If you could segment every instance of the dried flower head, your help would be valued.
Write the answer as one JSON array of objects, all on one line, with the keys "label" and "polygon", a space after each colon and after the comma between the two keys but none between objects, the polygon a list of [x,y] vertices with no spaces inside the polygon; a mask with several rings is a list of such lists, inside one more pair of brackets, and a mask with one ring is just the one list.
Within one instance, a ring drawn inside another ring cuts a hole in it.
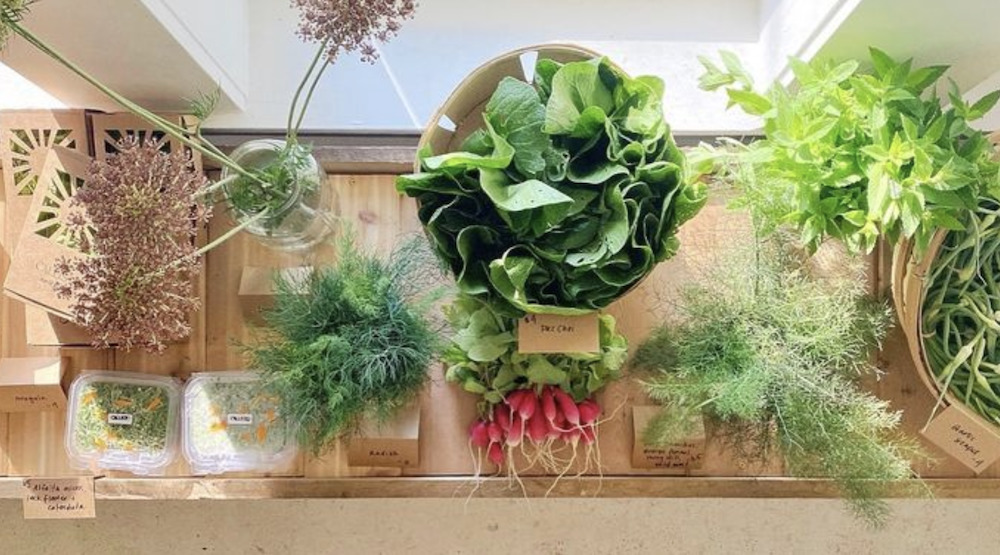
[{"label": "dried flower head", "polygon": [[0,0],[0,50],[3,49],[13,32],[12,25],[20,22],[28,11],[30,5],[36,0]]},{"label": "dried flower head", "polygon": [[300,11],[299,36],[308,41],[327,44],[326,58],[332,62],[342,53],[358,51],[363,61],[374,63],[378,56],[374,42],[386,42],[397,34],[404,20],[412,18],[416,5],[413,0],[292,0],[292,5]]},{"label": "dried flower head", "polygon": [[92,165],[86,184],[71,201],[83,209],[67,223],[74,226],[90,225],[93,229],[93,238],[85,257],[59,260],[55,272],[63,278],[56,285],[56,294],[72,300],[72,311],[77,321],[89,330],[96,346],[103,347],[116,343],[125,349],[140,346],[154,352],[162,352],[166,343],[183,339],[190,334],[189,315],[199,307],[199,299],[194,295],[191,278],[201,270],[194,243],[199,229],[210,217],[210,208],[192,199],[208,184],[206,178],[196,170],[187,152],[164,153],[152,142],[141,144],[131,136],[120,143],[120,152],[105,161],[97,161]]}]

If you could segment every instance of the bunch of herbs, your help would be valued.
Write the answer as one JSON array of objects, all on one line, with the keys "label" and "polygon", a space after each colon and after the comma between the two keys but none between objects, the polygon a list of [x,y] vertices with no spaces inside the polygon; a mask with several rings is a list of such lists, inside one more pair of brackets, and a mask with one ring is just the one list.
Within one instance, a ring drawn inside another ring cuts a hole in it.
[{"label": "bunch of herbs", "polygon": [[246,348],[251,367],[261,372],[266,383],[284,400],[286,417],[298,425],[301,443],[320,453],[336,438],[352,433],[363,418],[387,419],[398,409],[413,400],[428,380],[428,370],[439,344],[439,326],[428,317],[428,312],[443,290],[433,284],[442,276],[425,241],[407,241],[387,259],[360,250],[350,237],[340,240],[336,264],[316,268],[303,280],[277,276],[275,304],[263,314],[267,327],[257,343]]}]

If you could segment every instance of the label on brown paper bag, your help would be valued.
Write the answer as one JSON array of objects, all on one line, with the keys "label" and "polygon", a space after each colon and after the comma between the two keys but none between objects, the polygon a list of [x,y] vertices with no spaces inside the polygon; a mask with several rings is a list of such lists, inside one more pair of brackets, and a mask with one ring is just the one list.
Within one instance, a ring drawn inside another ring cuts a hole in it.
[{"label": "label on brown paper bag", "polygon": [[66,405],[66,395],[61,385],[61,379],[63,374],[62,359],[58,357],[28,357],[24,358],[0,358],[0,412],[28,412],[62,410]]},{"label": "label on brown paper bag", "polygon": [[419,405],[414,405],[400,411],[393,420],[380,425],[374,422],[364,422],[358,435],[350,439],[348,447],[348,466],[395,467],[411,467],[419,464],[419,434],[420,416]]},{"label": "label on brown paper bag", "polygon": [[591,353],[600,351],[599,328],[599,318],[596,312],[577,316],[566,316],[546,314],[529,314],[519,320],[518,327],[518,351],[525,354],[536,353]]},{"label": "label on brown paper bag", "polygon": [[664,473],[675,474],[686,474],[691,470],[700,468],[704,459],[705,447],[705,436],[703,420],[699,418],[695,423],[695,430],[691,436],[673,445],[665,447],[657,446],[647,446],[643,440],[643,434],[648,424],[662,408],[653,406],[635,406],[633,410],[634,440],[632,459],[632,466],[636,468],[660,470]]},{"label": "label on brown paper bag", "polygon": [[1000,458],[1000,435],[982,424],[957,405],[952,405],[935,417],[922,432],[922,435],[952,457],[958,460],[977,474],[982,472]]},{"label": "label on brown paper bag", "polygon": [[95,506],[94,477],[52,478],[28,478],[23,480],[23,513],[25,519],[79,519],[96,517]]}]

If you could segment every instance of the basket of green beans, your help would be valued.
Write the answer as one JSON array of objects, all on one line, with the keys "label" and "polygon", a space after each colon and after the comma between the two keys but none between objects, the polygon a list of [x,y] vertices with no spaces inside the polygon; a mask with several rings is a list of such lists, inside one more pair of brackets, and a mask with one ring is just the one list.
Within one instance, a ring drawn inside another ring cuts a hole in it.
[{"label": "basket of green beans", "polygon": [[893,295],[902,328],[921,379],[937,397],[936,410],[959,403],[994,426],[1000,426],[1000,202],[993,199],[982,199],[976,209],[968,213],[965,230],[938,231],[926,251],[918,254],[910,242],[897,245],[893,260]]}]

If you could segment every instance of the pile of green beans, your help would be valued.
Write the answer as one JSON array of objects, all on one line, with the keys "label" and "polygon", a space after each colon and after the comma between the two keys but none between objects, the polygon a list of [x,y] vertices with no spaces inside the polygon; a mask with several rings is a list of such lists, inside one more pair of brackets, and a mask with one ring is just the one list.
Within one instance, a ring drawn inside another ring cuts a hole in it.
[{"label": "pile of green beans", "polygon": [[927,274],[925,299],[922,306],[923,346],[930,369],[938,384],[988,420],[1000,424],[1000,310],[1000,204],[992,200],[983,200],[976,211],[970,213],[966,230],[949,232]]}]

